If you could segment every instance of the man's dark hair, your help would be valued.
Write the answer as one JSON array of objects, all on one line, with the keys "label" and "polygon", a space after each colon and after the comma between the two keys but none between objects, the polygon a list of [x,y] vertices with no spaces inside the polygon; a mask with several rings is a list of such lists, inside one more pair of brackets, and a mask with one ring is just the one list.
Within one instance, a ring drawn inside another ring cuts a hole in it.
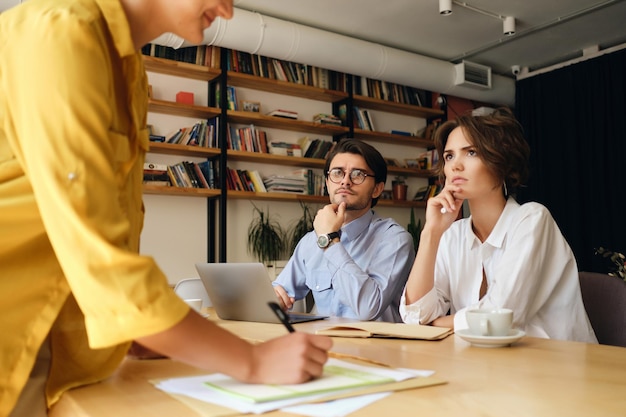
[{"label": "man's dark hair", "polygon": [[[369,169],[373,170],[375,183],[385,183],[387,178],[387,165],[385,160],[378,150],[372,146],[359,140],[346,138],[337,142],[327,157],[323,175],[328,179],[328,170],[329,172],[331,162],[337,154],[346,153],[350,153],[359,155],[363,157]],[[371,208],[376,205],[378,198],[372,198]]]}]

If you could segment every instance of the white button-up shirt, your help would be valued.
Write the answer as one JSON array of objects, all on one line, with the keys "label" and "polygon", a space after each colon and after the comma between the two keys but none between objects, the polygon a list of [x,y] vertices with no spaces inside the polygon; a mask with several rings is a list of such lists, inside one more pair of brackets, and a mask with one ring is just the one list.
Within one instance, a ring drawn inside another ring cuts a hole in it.
[{"label": "white button-up shirt", "polygon": [[[569,246],[548,210],[539,203],[527,203],[521,206],[510,197],[498,222],[485,242],[481,242],[472,231],[471,217],[457,221],[442,236],[436,260],[434,288],[421,299],[410,305],[406,305],[404,293],[400,305],[400,312],[404,322],[426,324],[448,313],[455,314],[454,325],[456,330],[467,328],[465,312],[469,309],[480,307],[505,307],[514,310],[514,327],[524,330],[528,336],[588,342],[597,342],[583,305],[578,276],[577,264]],[[479,302],[479,293],[484,270],[489,290]]]}]

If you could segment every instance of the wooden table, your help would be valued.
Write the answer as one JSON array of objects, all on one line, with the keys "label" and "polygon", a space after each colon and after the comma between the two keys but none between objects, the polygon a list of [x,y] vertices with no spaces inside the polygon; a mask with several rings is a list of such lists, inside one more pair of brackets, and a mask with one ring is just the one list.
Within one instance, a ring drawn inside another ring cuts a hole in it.
[{"label": "wooden table", "polygon": [[[397,392],[356,412],[353,416],[491,416],[550,416],[584,417],[597,416],[626,416],[626,348],[525,337],[511,347],[499,348],[476,348],[453,334],[442,341],[412,341],[408,340],[335,338],[333,351],[373,359],[393,366],[435,370],[437,377],[446,380],[448,384]],[[105,382],[68,391],[51,412],[49,417],[88,417],[183,416],[198,417],[197,413],[180,402],[153,387],[148,381],[152,379],[207,373],[169,360],[137,360],[127,359],[115,375]],[[285,330],[281,325],[224,321],[220,324],[243,337],[260,340],[284,334]],[[296,330],[311,332],[341,320],[335,320],[297,324]],[[285,416],[290,414],[274,411],[270,416]]]}]

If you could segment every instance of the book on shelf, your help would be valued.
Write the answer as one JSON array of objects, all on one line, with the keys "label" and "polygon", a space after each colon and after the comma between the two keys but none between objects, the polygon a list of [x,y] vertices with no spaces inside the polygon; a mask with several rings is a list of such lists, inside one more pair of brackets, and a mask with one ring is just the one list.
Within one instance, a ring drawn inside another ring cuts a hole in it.
[{"label": "book on shelf", "polygon": [[160,185],[170,185],[170,179],[167,170],[167,165],[148,162],[145,162],[143,168],[143,184]]},{"label": "book on shelf", "polygon": [[251,180],[254,185],[256,193],[257,192],[267,192],[267,190],[265,186],[262,178],[260,174],[257,170],[251,170],[253,171],[248,171],[248,175],[249,175]]},{"label": "book on shelf", "polygon": [[165,137],[164,143],[184,145],[206,147],[217,147],[217,140],[216,136],[218,130],[219,118],[213,118],[209,120],[200,120],[192,126],[183,127],[169,133]]},{"label": "book on shelf", "polygon": [[296,170],[290,175],[271,175],[263,180],[265,187],[268,192],[281,192],[301,194],[306,194],[307,186],[307,181],[306,170]]},{"label": "book on shelf", "polygon": [[197,164],[201,171],[208,184],[208,188],[212,189],[216,188],[216,182],[218,177],[216,173],[216,168],[214,165],[214,161],[210,160],[206,160]]},{"label": "book on shelf", "polygon": [[353,119],[355,123],[355,127],[357,127],[363,130],[374,131],[374,126],[372,121],[371,116],[368,110],[364,110],[357,106],[353,106]]},{"label": "book on shelf", "polygon": [[307,143],[306,151],[303,150],[303,156],[307,158],[325,159],[328,153],[332,148],[334,146],[334,142],[326,141],[319,139],[315,139]]},{"label": "book on shelf", "polygon": [[162,135],[150,134],[149,136],[149,140],[153,142],[165,142],[166,138],[166,137]]},{"label": "book on shelf", "polygon": [[419,154],[417,160],[419,164],[419,169],[429,170],[433,168],[437,164],[438,160],[438,153],[436,149],[432,149]]},{"label": "book on shelf", "polygon": [[375,131],[375,128],[372,120],[370,111],[363,109],[365,110],[360,110],[362,111],[364,120],[367,126],[367,130],[374,131]]},{"label": "book on shelf", "polygon": [[437,180],[434,184],[430,184],[426,186],[420,187],[417,191],[413,200],[416,201],[425,201],[439,193],[443,187]]},{"label": "book on shelf", "polygon": [[313,121],[317,123],[333,125],[337,126],[341,126],[342,122],[340,118],[336,116],[331,114],[319,113],[320,114],[316,114],[313,118]]},{"label": "book on shelf", "polygon": [[248,170],[227,168],[226,176],[227,184],[227,189],[232,190],[252,192],[266,192],[265,186],[258,171],[252,170]]},{"label": "book on shelf", "polygon": [[412,134],[410,132],[399,130],[392,129],[390,132],[392,134],[404,136],[412,136]]},{"label": "book on shelf", "polygon": [[269,153],[269,149],[267,141],[267,136],[266,132],[258,129],[252,124],[246,127],[242,127],[238,128],[229,124],[228,126],[226,139],[227,149],[250,152]]},{"label": "book on shelf", "polygon": [[269,142],[269,153],[276,155],[302,157],[302,150],[299,144],[289,143],[280,141],[282,142]]},{"label": "book on shelf", "polygon": [[144,179],[143,184],[151,186],[155,186],[168,187],[172,185],[169,179],[167,180],[145,180]]},{"label": "book on shelf", "polygon": [[230,110],[238,110],[236,89],[232,86],[227,86],[227,109]]},{"label": "book on shelf", "polygon": [[[156,171],[148,169],[144,169],[144,183],[149,183],[156,185],[153,181],[167,181],[173,186],[179,187],[200,188],[214,188],[215,183],[212,165],[212,161],[206,161],[199,164],[191,161],[182,161],[172,165],[157,165],[160,169]],[[159,174],[154,174],[151,172],[158,172]],[[204,169],[202,165],[205,165]]]},{"label": "book on shelf", "polygon": [[280,117],[284,118],[293,119],[295,120],[298,119],[298,112],[282,109],[276,109],[266,114],[269,116]]}]

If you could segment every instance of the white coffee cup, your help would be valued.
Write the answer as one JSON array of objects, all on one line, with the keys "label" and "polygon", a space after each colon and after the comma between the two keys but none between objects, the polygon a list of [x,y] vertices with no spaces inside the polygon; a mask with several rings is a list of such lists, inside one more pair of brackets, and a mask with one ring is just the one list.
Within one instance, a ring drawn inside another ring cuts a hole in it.
[{"label": "white coffee cup", "polygon": [[202,307],[202,299],[184,299],[185,303],[189,305],[190,307],[198,312],[200,312]]},{"label": "white coffee cup", "polygon": [[509,336],[513,319],[513,311],[505,308],[482,308],[480,309],[474,309],[466,311],[466,317],[470,332],[475,335],[482,336]]}]

